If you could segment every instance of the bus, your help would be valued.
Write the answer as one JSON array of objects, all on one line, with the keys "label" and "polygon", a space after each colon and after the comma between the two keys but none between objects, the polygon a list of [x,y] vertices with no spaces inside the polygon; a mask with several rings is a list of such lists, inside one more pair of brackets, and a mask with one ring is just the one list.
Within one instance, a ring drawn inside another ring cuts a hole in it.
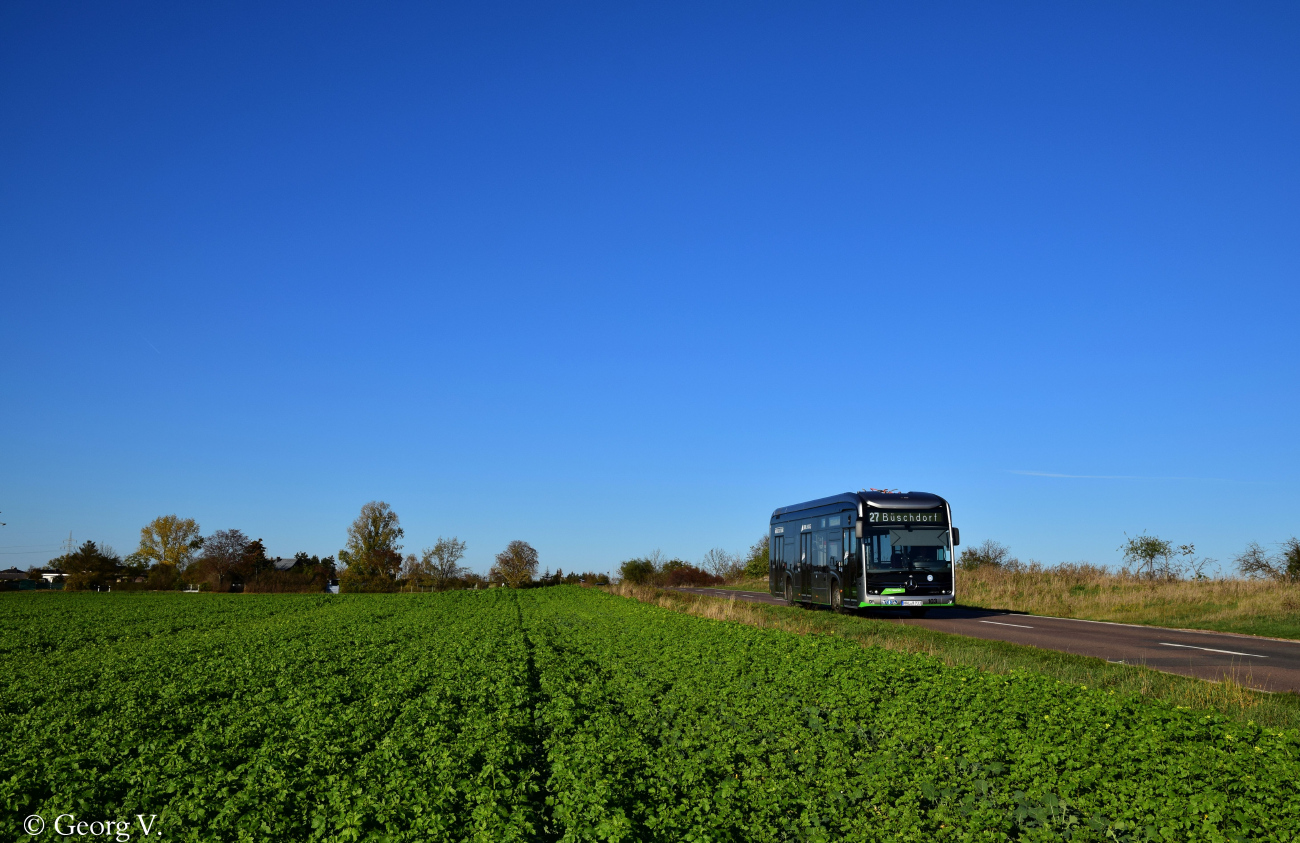
[{"label": "bus", "polygon": [[803,603],[828,605],[837,612],[849,607],[909,610],[913,616],[922,617],[929,607],[954,605],[954,549],[959,543],[959,531],[952,526],[949,503],[937,495],[920,492],[903,493],[871,490],[832,496],[776,509],[771,516],[769,532],[769,592],[790,604]]}]

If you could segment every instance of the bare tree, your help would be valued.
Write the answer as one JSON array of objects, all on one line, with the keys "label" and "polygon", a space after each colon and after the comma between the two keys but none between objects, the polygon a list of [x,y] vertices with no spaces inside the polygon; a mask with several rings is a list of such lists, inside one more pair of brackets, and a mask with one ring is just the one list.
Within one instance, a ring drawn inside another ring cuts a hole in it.
[{"label": "bare tree", "polygon": [[536,573],[538,565],[538,552],[525,541],[516,540],[510,542],[506,549],[496,556],[496,562],[489,575],[490,579],[503,581],[512,587],[516,587],[521,584],[530,581]]},{"label": "bare tree", "polygon": [[719,548],[713,548],[707,552],[701,562],[700,567],[709,573],[728,581],[739,579],[743,575],[745,567],[745,560],[738,554],[731,554]]},{"label": "bare tree", "polygon": [[464,575],[465,571],[459,564],[466,550],[466,543],[454,537],[444,538],[440,536],[434,546],[422,550],[421,567],[423,573],[433,578],[436,587],[441,588]]},{"label": "bare tree", "polygon": [[1281,572],[1276,564],[1276,560],[1272,557],[1256,542],[1251,541],[1247,546],[1245,550],[1234,559],[1237,569],[1246,577],[1256,579],[1281,579]]},{"label": "bare tree", "polygon": [[216,577],[217,591],[221,590],[236,567],[242,560],[251,543],[247,536],[237,529],[216,531],[203,542],[203,551],[198,561],[206,570]]},{"label": "bare tree", "polygon": [[407,554],[403,559],[399,573],[400,578],[409,581],[421,575],[423,572],[422,564],[419,558],[413,554]]},{"label": "bare tree", "polygon": [[1244,575],[1251,578],[1263,578],[1279,580],[1300,580],[1300,539],[1293,537],[1281,544],[1281,553],[1274,555],[1269,553],[1256,542],[1251,542],[1244,551],[1234,559],[1238,570]]}]

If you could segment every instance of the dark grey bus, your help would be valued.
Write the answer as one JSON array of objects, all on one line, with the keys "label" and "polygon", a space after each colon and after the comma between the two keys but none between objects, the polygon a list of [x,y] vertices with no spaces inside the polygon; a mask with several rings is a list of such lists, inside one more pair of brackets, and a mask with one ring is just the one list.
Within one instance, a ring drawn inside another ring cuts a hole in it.
[{"label": "dark grey bus", "polygon": [[867,491],[841,494],[776,509],[771,517],[769,537],[769,591],[791,603],[803,602],[828,605],[838,612],[851,605],[861,608],[899,608],[921,617],[930,606],[954,605],[954,549],[959,543],[959,531],[951,526],[951,510],[945,499],[930,493]]}]

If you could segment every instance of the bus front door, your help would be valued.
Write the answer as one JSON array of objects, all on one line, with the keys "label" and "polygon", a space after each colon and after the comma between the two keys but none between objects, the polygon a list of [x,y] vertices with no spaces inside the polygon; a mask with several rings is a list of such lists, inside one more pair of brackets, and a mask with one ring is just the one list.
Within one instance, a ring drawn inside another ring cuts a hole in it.
[{"label": "bus front door", "polygon": [[811,572],[813,563],[812,534],[805,532],[800,534],[800,542],[797,577],[795,585],[799,596],[803,599],[808,599],[811,594]]},{"label": "bus front door", "polygon": [[769,539],[769,595],[777,595],[778,574],[777,569],[777,544],[779,537],[774,539]]},{"label": "bus front door", "polygon": [[776,534],[769,541],[769,593],[773,595],[783,595],[785,573],[782,558],[784,535]]}]

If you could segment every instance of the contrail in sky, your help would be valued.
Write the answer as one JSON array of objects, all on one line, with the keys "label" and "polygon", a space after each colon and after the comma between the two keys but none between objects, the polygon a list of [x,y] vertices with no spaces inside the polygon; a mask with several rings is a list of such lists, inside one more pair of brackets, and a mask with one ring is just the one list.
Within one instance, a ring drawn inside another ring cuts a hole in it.
[{"label": "contrail in sky", "polygon": [[1073,479],[1138,480],[1169,480],[1198,481],[1231,482],[1223,478],[1169,476],[1139,476],[1117,475],[1082,475],[1020,470],[1009,470],[1009,473],[1026,476]]}]

